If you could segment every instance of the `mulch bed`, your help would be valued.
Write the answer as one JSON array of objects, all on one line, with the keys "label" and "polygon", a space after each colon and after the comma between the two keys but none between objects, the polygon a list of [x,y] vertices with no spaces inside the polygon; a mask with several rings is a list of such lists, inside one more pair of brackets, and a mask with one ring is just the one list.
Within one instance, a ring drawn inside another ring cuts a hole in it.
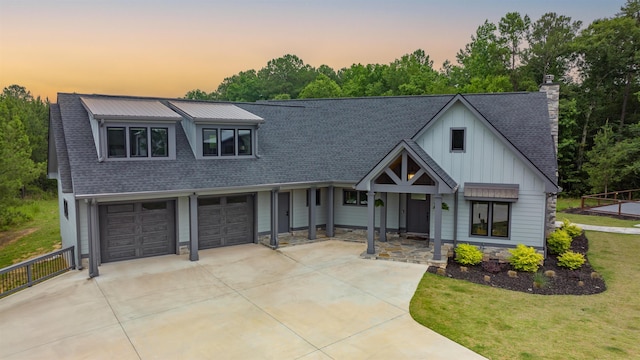
[{"label": "mulch bed", "polygon": [[[556,273],[554,277],[544,276],[547,283],[540,287],[534,285],[534,273],[517,272],[517,277],[509,277],[509,270],[513,270],[509,264],[505,263],[499,264],[493,261],[474,266],[462,266],[455,262],[453,258],[449,258],[445,274],[439,273],[452,278],[466,280],[471,282],[499,288],[535,294],[550,295],[587,295],[600,293],[606,290],[606,285],[603,279],[594,271],[587,258],[585,263],[579,270],[571,270],[557,266],[557,255],[549,255],[545,260],[543,266],[539,268],[538,273],[543,273],[550,270]],[[586,255],[588,248],[588,240],[584,234],[573,239],[571,249],[572,250]],[[433,273],[438,273],[437,267],[430,266],[427,271]],[[495,271],[490,273],[486,268]]]}]

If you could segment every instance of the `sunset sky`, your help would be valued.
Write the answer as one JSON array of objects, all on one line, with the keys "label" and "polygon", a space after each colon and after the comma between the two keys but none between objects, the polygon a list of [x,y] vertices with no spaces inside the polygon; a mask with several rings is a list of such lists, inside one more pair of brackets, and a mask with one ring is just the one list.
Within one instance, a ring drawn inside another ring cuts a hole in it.
[{"label": "sunset sky", "polygon": [[57,92],[70,92],[179,97],[195,87],[208,92],[215,90],[223,79],[244,70],[262,68],[270,59],[293,53],[315,68],[325,63],[336,70],[357,63],[387,63],[417,49],[424,49],[434,61],[434,67],[438,69],[445,59],[455,61],[455,53],[469,42],[477,27],[487,19],[495,23],[508,12],[517,11],[536,20],[545,12],[555,12],[589,24],[593,19],[614,16],[626,1],[620,0],[401,0],[388,1],[368,0],[237,0],[233,1],[165,0],[0,0],[0,89],[12,84],[24,85],[32,94],[55,101]]}]

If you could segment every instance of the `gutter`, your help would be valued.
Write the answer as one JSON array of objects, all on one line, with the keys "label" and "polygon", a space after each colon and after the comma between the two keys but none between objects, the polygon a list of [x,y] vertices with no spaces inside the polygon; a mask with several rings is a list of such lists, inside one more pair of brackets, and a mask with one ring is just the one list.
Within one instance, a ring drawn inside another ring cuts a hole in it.
[{"label": "gutter", "polygon": [[105,199],[119,197],[149,197],[160,196],[165,197],[170,196],[174,197],[181,196],[188,196],[192,194],[206,195],[210,194],[212,195],[232,192],[261,191],[271,191],[274,187],[289,188],[293,189],[298,188],[305,188],[309,186],[325,187],[326,186],[339,186],[348,187],[353,186],[354,181],[318,181],[314,182],[275,183],[235,187],[221,187],[193,189],[153,191],[130,192],[110,193],[100,193],[75,195],[76,200],[89,199]]}]

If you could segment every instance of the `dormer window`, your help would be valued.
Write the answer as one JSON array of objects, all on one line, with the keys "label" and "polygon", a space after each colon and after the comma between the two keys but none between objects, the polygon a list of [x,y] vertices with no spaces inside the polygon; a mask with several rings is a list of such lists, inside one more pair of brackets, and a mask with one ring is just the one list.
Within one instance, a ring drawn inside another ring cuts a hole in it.
[{"label": "dormer window", "polygon": [[252,148],[253,148],[252,129],[247,129],[211,128],[207,127],[202,129],[202,157],[229,156],[248,156],[253,155]]},{"label": "dormer window", "polygon": [[232,104],[182,101],[170,101],[169,106],[177,112],[183,115],[187,119],[181,123],[196,158],[205,159],[216,159],[240,157],[244,158],[255,157],[257,153],[257,129],[264,119],[241,108]]},{"label": "dormer window", "polygon": [[107,156],[110,158],[128,158],[169,157],[169,127],[116,126],[107,126]]},{"label": "dormer window", "polygon": [[99,160],[150,160],[175,159],[176,155],[175,127],[177,122],[182,120],[181,116],[157,100],[135,99],[116,99],[101,97],[82,97],[81,101],[83,105],[89,112],[94,139]]}]

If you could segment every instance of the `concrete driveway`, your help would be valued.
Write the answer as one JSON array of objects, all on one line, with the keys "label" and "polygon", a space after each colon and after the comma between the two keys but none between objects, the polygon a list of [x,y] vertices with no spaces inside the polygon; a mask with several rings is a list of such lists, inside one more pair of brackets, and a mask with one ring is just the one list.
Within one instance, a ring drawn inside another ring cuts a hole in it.
[{"label": "concrete driveway", "polygon": [[200,251],[200,262],[189,262],[185,256],[172,255],[131,261],[102,264],[99,278],[87,279],[87,271],[73,271],[0,300],[0,359],[77,359],[248,359],[252,358],[279,359],[401,359],[483,359],[479,355],[416,323],[408,313],[409,302],[425,269],[424,265],[359,259],[364,244],[335,241],[325,241],[276,251],[254,244]]}]

